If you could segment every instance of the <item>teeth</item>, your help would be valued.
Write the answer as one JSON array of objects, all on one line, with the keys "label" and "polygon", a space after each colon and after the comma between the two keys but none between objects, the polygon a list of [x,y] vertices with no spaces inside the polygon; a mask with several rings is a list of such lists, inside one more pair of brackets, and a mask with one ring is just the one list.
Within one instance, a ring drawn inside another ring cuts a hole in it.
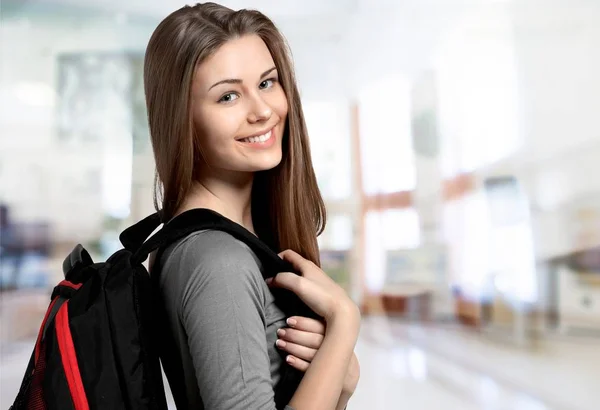
[{"label": "teeth", "polygon": [[270,131],[265,134],[260,136],[247,138],[242,140],[243,142],[256,143],[263,143],[269,139],[271,135],[271,131]]}]

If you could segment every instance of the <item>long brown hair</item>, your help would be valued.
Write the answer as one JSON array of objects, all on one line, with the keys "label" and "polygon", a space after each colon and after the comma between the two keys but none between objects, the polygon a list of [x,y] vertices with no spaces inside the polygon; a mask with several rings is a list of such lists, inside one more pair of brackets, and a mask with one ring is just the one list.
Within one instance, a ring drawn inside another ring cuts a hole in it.
[{"label": "long brown hair", "polygon": [[288,104],[288,114],[282,142],[283,159],[276,168],[255,173],[252,196],[252,217],[258,236],[276,250],[292,249],[320,266],[317,238],[323,231],[326,221],[326,210],[317,183],[312,163],[306,126],[287,42],[269,18],[255,10],[232,10],[212,2],[184,7],[167,16],[158,26],[152,35],[146,51],[144,65],[144,83],[150,132],[156,165],[154,196],[155,208],[160,211],[164,222],[170,220],[182,205],[197,175],[197,163],[202,160],[200,145],[194,131],[191,110],[190,90],[195,68],[227,41],[246,35],[258,35],[266,44],[274,60]]}]

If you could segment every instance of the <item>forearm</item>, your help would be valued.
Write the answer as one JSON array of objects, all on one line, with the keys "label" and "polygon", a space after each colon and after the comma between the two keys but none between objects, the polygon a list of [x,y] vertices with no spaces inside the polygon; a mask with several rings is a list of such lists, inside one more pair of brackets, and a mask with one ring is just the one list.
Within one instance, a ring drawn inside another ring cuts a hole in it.
[{"label": "forearm", "polygon": [[337,403],[336,410],[342,410],[346,409],[348,403],[353,393],[342,391]]},{"label": "forearm", "polygon": [[360,376],[360,368],[358,360],[355,354],[353,354],[349,363],[348,368],[348,372],[346,376],[341,394],[336,407],[336,410],[344,410],[346,407],[350,398],[351,398],[354,393],[358,383]]},{"label": "forearm", "polygon": [[295,410],[329,410],[338,409],[341,401],[348,401],[342,394],[343,382],[348,370],[348,366],[352,357],[358,333],[358,323],[352,323],[349,327],[348,323],[341,324],[339,320],[357,320],[350,316],[346,319],[341,318],[337,321],[333,321],[327,325],[327,332],[320,347],[290,403]]}]

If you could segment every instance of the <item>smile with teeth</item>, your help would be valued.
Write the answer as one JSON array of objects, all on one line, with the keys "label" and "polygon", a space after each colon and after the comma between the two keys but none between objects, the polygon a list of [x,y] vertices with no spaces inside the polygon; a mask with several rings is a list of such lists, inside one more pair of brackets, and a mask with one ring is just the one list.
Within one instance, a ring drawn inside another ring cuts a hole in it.
[{"label": "smile with teeth", "polygon": [[247,138],[240,140],[241,142],[252,143],[264,144],[266,142],[271,138],[272,134],[272,129],[265,134],[259,136]]}]

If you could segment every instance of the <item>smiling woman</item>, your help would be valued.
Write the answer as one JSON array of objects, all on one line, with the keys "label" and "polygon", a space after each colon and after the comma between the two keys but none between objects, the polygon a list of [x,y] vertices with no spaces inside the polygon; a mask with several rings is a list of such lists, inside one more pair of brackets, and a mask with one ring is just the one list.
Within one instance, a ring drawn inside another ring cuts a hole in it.
[{"label": "smiling woman", "polygon": [[[252,215],[248,214],[249,203],[245,215],[234,215],[234,220],[248,226],[275,248],[284,247],[296,249],[314,262],[318,262],[316,236],[323,230],[325,222],[325,207],[316,183],[309,150],[307,133],[288,48],[284,39],[270,20],[257,11],[241,10],[237,12],[215,4],[207,3],[191,7],[185,7],[167,17],[157,28],[148,46],[145,61],[145,85],[150,129],[157,167],[156,208],[161,209],[165,222],[185,210],[199,204],[189,202],[189,193],[203,190],[216,173],[235,183],[248,178],[248,172],[265,171],[253,179],[253,197],[260,195],[270,207],[255,207]],[[283,226],[298,225],[300,220],[312,222],[291,231]],[[251,137],[259,137],[265,140],[262,144],[255,139],[244,140]]]},{"label": "smiling woman", "polygon": [[[184,218],[200,207],[214,211],[219,217],[233,221],[291,264],[298,275],[283,271],[267,284],[264,264],[248,246],[229,234],[214,229],[200,230],[167,247],[152,264],[151,273],[157,276],[164,313],[159,315],[161,359],[178,409],[343,409],[358,382],[358,364],[353,353],[361,317],[357,307],[347,294],[321,270],[317,240],[325,225],[325,207],[315,178],[301,103],[286,42],[272,22],[259,11],[234,10],[212,3],[183,7],[163,20],[152,35],[145,56],[144,79],[149,125],[157,171],[155,204],[165,224]],[[277,342],[277,331],[287,325],[281,298],[295,295],[272,291],[270,287],[283,288],[294,293],[323,320],[316,333],[299,328],[287,333],[285,341]],[[288,366],[306,374],[300,378],[289,378]]]}]

